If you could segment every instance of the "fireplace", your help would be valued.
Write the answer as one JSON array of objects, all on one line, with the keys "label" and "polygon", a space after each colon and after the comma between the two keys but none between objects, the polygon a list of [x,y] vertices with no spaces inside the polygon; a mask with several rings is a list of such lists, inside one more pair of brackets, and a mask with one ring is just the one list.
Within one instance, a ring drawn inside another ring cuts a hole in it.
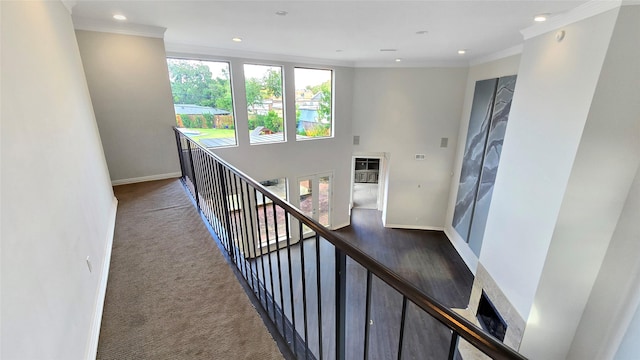
[{"label": "fireplace", "polygon": [[477,312],[477,317],[482,328],[500,341],[504,341],[507,328],[507,324],[497,310],[486,294],[483,289]]}]

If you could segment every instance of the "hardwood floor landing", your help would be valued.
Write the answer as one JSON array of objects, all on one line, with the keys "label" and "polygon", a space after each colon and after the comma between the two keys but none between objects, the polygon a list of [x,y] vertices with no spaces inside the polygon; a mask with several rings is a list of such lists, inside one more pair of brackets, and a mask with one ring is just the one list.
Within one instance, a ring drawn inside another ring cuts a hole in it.
[{"label": "hardwood floor landing", "polygon": [[443,232],[437,231],[415,230],[384,228],[381,219],[381,212],[376,210],[352,208],[351,226],[335,231],[363,251],[368,254],[447,306],[462,308],[467,306],[474,277]]},{"label": "hardwood floor landing", "polygon": [[[269,297],[275,301],[275,307],[283,309],[288,322],[293,323],[301,339],[306,338],[313,359],[331,359],[335,349],[335,266],[334,247],[327,241],[320,238],[320,285],[316,272],[316,240],[312,238],[303,241],[303,247],[298,244],[272,252],[251,261],[249,267],[255,279],[263,286],[262,299]],[[470,293],[473,277],[443,232],[383,228],[380,219],[380,211],[354,208],[351,226],[337,231],[340,235],[448,307],[466,307]],[[402,296],[379,279],[373,276],[372,289],[371,318],[365,321],[365,297],[366,272],[364,268],[351,259],[347,259],[346,352],[349,359],[362,358],[363,354],[365,323],[370,329],[369,360],[395,359],[398,351]],[[405,330],[405,337],[402,359],[444,359],[447,355],[451,333],[448,329],[431,318],[414,305],[409,302]],[[318,302],[318,289],[321,289],[322,331],[318,327],[320,309]],[[280,315],[269,309],[269,313],[281,324]],[[300,346],[296,351],[300,357],[304,358]],[[304,271],[301,265],[302,256],[305,262]],[[306,286],[302,286],[302,277],[306,280]],[[306,326],[308,338],[303,330]]]}]

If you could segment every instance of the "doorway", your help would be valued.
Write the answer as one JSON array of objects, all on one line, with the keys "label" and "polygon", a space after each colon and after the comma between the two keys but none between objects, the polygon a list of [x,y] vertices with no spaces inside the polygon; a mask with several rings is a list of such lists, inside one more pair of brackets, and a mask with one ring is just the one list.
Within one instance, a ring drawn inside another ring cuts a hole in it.
[{"label": "doorway", "polygon": [[[298,208],[306,215],[314,219],[327,228],[331,228],[331,215],[332,191],[333,173],[324,173],[300,177],[297,179],[299,190],[299,199]],[[303,225],[303,237],[306,238],[316,235],[313,231],[305,225]]]},{"label": "doorway", "polygon": [[352,208],[373,209],[378,210],[380,207],[379,200],[380,196],[381,168],[382,159],[378,157],[355,157],[353,163]]}]

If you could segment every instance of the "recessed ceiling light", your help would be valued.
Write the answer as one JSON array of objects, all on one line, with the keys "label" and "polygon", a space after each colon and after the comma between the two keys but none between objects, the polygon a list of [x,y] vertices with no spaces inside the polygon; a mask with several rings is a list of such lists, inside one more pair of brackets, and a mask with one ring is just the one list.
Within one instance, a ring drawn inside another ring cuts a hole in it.
[{"label": "recessed ceiling light", "polygon": [[379,50],[382,52],[393,52],[397,51],[397,49],[389,48],[384,48]]},{"label": "recessed ceiling light", "polygon": [[283,10],[279,11],[276,11],[275,14],[279,16],[285,16],[289,13],[286,11],[282,11]]},{"label": "recessed ceiling light", "polygon": [[460,55],[466,54],[466,50],[465,49],[461,49],[456,52]]},{"label": "recessed ceiling light", "polygon": [[428,31],[424,30],[419,30],[421,31],[415,31],[417,32],[415,34],[419,35],[423,35],[428,33]]},{"label": "recessed ceiling light", "polygon": [[542,22],[546,21],[549,15],[550,14],[541,14],[534,16],[534,21],[537,22]]},{"label": "recessed ceiling light", "polygon": [[232,41],[237,42],[242,42],[242,38],[238,37],[234,37],[233,39],[232,37]]},{"label": "recessed ceiling light", "polygon": [[113,15],[113,17],[115,20],[123,21],[127,19],[126,16],[125,16],[121,14],[117,14]]},{"label": "recessed ceiling light", "polygon": [[395,62],[400,62],[403,60],[401,58],[397,58],[396,57]]}]

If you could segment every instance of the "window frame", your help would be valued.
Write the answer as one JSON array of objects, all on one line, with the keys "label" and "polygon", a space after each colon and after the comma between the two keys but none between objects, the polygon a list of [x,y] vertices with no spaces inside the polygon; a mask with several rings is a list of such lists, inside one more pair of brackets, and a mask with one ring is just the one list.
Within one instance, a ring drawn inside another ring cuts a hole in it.
[{"label": "window frame", "polygon": [[[307,141],[327,139],[335,138],[335,69],[331,68],[327,68],[308,66],[297,66],[293,65],[294,85],[294,95],[296,90],[295,81],[295,75],[296,69],[311,70],[329,71],[331,73],[330,77],[331,83],[331,108],[330,135],[326,136],[308,137],[300,137],[297,132],[297,118],[295,119],[296,123],[296,141]],[[295,94],[294,96],[294,108],[296,103]]]},{"label": "window frame", "polygon": [[253,142],[251,136],[251,130],[249,130],[249,146],[259,145],[278,144],[285,143],[288,141],[287,122],[287,116],[288,112],[286,109],[287,105],[286,88],[286,79],[285,72],[286,68],[284,64],[278,64],[255,61],[242,61],[242,70],[245,88],[244,96],[247,106],[246,110],[247,128],[249,128],[249,114],[247,94],[246,90],[247,78],[245,69],[247,65],[252,66],[257,66],[273,68],[279,68],[280,70],[281,85],[282,119],[282,132],[283,136],[281,140]]},{"label": "window frame", "polygon": [[[169,60],[198,61],[198,62],[223,63],[227,65],[229,76],[229,89],[231,97],[231,115],[233,120],[234,140],[234,144],[230,145],[213,146],[213,147],[206,146],[198,141],[203,146],[206,148],[215,149],[230,148],[239,147],[238,127],[236,101],[236,94],[234,89],[233,80],[234,79],[233,68],[230,60],[211,58],[196,56],[189,56],[167,53],[165,55],[165,59],[167,63],[167,73],[170,80],[170,73],[168,63]],[[171,87],[171,80],[170,82],[171,94],[172,98],[172,102],[174,105],[174,114],[175,112],[175,103],[173,97],[173,90]],[[179,114],[175,114],[176,118],[176,121]],[[190,129],[185,127],[180,129]],[[176,128],[178,124],[176,123]]]}]

